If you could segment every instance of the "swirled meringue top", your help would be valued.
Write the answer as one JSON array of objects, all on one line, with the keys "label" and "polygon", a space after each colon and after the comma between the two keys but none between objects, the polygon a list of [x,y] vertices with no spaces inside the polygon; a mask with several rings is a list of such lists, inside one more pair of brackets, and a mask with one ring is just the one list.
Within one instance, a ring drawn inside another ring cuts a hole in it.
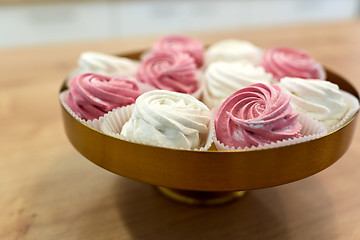
[{"label": "swirled meringue top", "polygon": [[215,126],[217,139],[222,143],[230,147],[242,148],[246,147],[257,146],[299,136],[301,125],[297,120],[298,113],[294,112],[290,104],[290,95],[286,94],[279,86],[257,83],[241,89],[233,94],[222,104],[217,113],[215,121]]},{"label": "swirled meringue top", "polygon": [[261,58],[263,52],[262,49],[256,46],[250,42],[241,40],[233,39],[226,39],[213,44],[206,50],[205,54],[205,58],[206,66],[213,62],[218,61],[225,61],[229,62],[236,61],[247,61],[255,65],[259,65]]},{"label": "swirled meringue top", "polygon": [[312,79],[305,79],[285,77],[281,79],[279,85],[291,95],[291,104],[296,110],[322,123],[325,127],[329,127],[335,124],[343,118],[348,109],[343,95],[339,89],[338,85],[332,83],[327,81]]},{"label": "swirled meringue top", "polygon": [[83,52],[80,56],[78,60],[78,67],[76,71],[77,73],[94,72],[92,73],[107,74],[118,75],[131,76],[135,76],[138,66],[138,62],[122,57],[118,57],[101,53],[95,52]]},{"label": "swirled meringue top", "polygon": [[189,54],[194,59],[197,66],[197,67],[201,67],[203,65],[204,59],[204,47],[202,43],[192,38],[186,36],[174,35],[170,35],[172,36],[167,36],[160,39],[156,41],[153,45],[153,51],[158,52],[168,52],[177,53],[175,52],[185,53]]},{"label": "swirled meringue top", "polygon": [[141,94],[134,78],[123,76],[118,76],[102,75],[94,73],[85,73],[74,76],[70,82],[70,89],[66,103],[76,115],[85,120],[92,120],[98,118],[114,108],[128,105],[134,103],[137,97]]},{"label": "swirled meringue top", "polygon": [[210,118],[209,110],[204,104],[188,94],[184,94],[163,90],[155,90],[142,94],[136,101],[134,111],[129,121],[122,128],[121,134],[132,138],[134,141],[146,144],[171,148],[176,148],[191,149],[198,148],[204,140],[205,135],[207,135]]},{"label": "swirled meringue top", "polygon": [[272,78],[271,74],[266,73],[262,67],[257,67],[249,63],[245,62],[227,62],[219,61],[210,64],[206,70],[205,74],[206,84],[206,88],[210,97],[220,100],[225,100],[229,96],[236,91],[242,88],[258,82],[266,83],[270,84]]},{"label": "swirled meringue top", "polygon": [[295,77],[307,79],[325,79],[326,77],[325,71],[321,65],[310,57],[306,52],[299,50],[290,48],[282,47],[278,47],[269,49],[264,53],[262,59],[261,64],[267,72],[272,73],[274,78],[278,81],[283,77]]},{"label": "swirled meringue top", "polygon": [[164,90],[168,90],[182,93],[186,93],[190,94],[194,92],[199,88],[200,84],[197,75],[197,71],[196,66],[192,57],[187,54],[181,53],[163,53],[155,52],[143,60],[138,68],[137,77],[139,81],[153,86],[158,89]]}]

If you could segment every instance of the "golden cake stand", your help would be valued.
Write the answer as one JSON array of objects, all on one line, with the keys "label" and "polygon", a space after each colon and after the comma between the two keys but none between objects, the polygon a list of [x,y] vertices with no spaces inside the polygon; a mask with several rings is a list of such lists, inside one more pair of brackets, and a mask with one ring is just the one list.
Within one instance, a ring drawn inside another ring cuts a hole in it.
[{"label": "golden cake stand", "polygon": [[[61,109],[66,133],[73,146],[87,159],[99,166],[118,175],[156,186],[160,192],[173,199],[184,203],[202,205],[215,205],[231,201],[243,195],[245,190],[264,188],[285,184],[305,178],[317,173],[330,166],[344,154],[350,145],[356,125],[356,121],[359,111],[342,127],[324,136],[308,141],[293,145],[263,150],[219,151],[213,148],[205,152],[186,150],[176,150],[133,143],[115,138],[104,134],[78,121],[69,114],[62,105]],[[329,81],[337,84],[342,89],[352,94],[359,99],[359,95],[355,88],[343,78],[331,71],[326,69]],[[126,55],[124,57],[137,58],[141,52]],[[64,82],[60,92],[67,88]]]}]

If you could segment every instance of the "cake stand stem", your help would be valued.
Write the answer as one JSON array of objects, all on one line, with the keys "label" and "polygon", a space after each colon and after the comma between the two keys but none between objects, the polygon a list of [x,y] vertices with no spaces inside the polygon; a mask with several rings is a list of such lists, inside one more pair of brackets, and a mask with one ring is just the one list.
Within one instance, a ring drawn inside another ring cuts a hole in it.
[{"label": "cake stand stem", "polygon": [[183,203],[190,205],[207,206],[212,206],[219,205],[231,202],[241,197],[245,194],[245,191],[223,191],[219,192],[199,191],[180,190],[162,187],[155,187],[164,195],[169,198],[178,202]]}]

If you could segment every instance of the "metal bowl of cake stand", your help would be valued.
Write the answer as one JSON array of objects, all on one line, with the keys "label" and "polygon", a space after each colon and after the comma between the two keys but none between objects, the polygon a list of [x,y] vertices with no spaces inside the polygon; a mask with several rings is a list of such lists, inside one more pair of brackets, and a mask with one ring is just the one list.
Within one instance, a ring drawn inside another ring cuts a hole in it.
[{"label": "metal bowl of cake stand", "polygon": [[[270,187],[290,183],[313,175],[325,169],[341,158],[350,146],[355,129],[359,111],[340,128],[325,135],[305,142],[282,147],[260,150],[218,151],[212,146],[208,151],[177,150],[134,143],[118,139],[96,130],[80,122],[70,115],[65,108],[61,106],[62,117],[67,137],[76,150],[87,159],[102,168],[121,176],[155,186],[158,190],[170,198],[183,203],[201,205],[215,205],[229,202],[243,195],[245,191]],[[359,99],[359,95],[356,89],[342,77],[326,68],[327,80],[339,85],[341,89],[350,93]],[[121,56],[134,59],[138,59],[141,53],[140,51],[127,54]],[[60,90],[61,92],[67,89],[65,81]]]}]

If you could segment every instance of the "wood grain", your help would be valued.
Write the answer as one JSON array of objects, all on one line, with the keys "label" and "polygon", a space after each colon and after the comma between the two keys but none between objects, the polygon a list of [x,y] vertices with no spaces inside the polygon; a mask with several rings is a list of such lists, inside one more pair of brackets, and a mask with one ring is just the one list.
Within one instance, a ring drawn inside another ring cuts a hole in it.
[{"label": "wood grain", "polygon": [[[289,239],[293,240],[314,239],[360,239],[360,195],[358,184],[360,180],[360,130],[356,131],[352,145],[344,156],[331,167],[316,175],[300,181],[278,187],[252,191],[235,203],[213,208],[196,208],[178,204],[164,198],[148,185],[126,179],[108,172],[90,163],[71,146],[65,135],[60,115],[58,90],[64,78],[76,65],[77,58],[82,51],[93,50],[109,53],[120,53],[150,46],[156,36],[132,39],[118,39],[18,49],[4,49],[0,51],[0,117],[1,121],[0,156],[0,239],[199,239]],[[207,43],[230,37],[245,39],[265,48],[282,45],[305,49],[316,59],[345,77],[360,90],[360,20],[285,27],[279,28],[197,34],[193,35]]]}]

